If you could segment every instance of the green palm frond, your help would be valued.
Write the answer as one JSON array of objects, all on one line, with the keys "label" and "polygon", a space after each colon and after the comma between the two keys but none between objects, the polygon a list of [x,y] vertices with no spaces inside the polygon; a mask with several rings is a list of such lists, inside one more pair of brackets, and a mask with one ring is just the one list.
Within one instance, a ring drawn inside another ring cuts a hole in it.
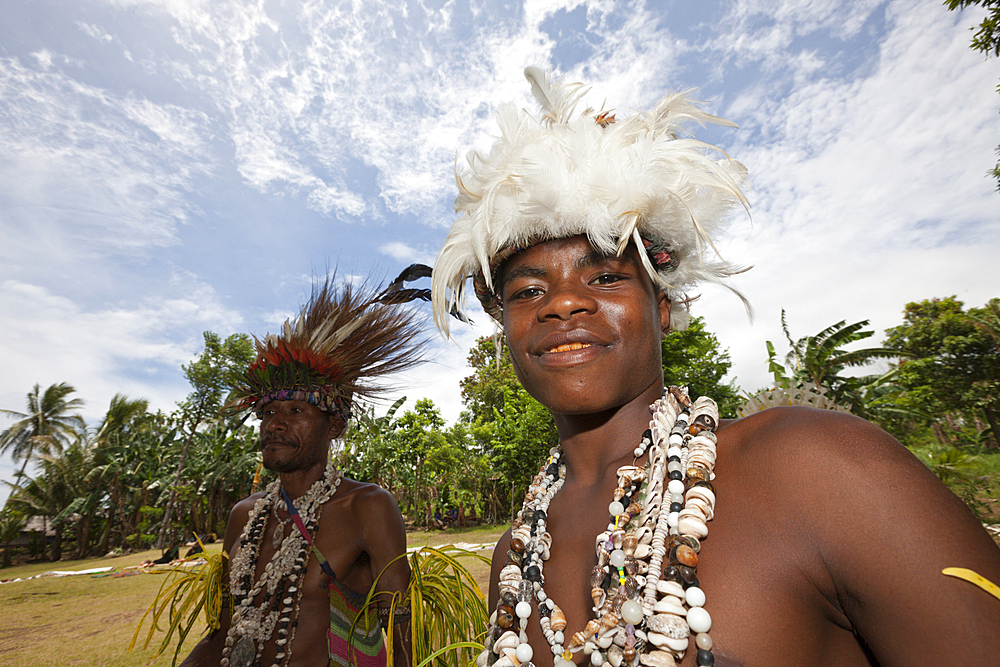
[{"label": "green palm frond", "polygon": [[155,632],[164,630],[160,625],[161,618],[166,614],[165,623],[166,634],[156,650],[156,656],[162,655],[168,648],[176,632],[177,644],[173,654],[172,666],[177,664],[180,650],[187,636],[202,613],[210,630],[217,630],[224,602],[229,593],[223,582],[223,561],[229,556],[224,550],[210,556],[203,552],[184,560],[194,560],[203,558],[207,561],[199,566],[188,567],[178,566],[152,572],[166,577],[159,590],[155,599],[139,621],[127,651],[134,649],[146,619],[150,616],[150,622],[143,646],[144,650],[148,648]]},{"label": "green palm frond", "polygon": [[[409,604],[411,616],[410,622],[413,654],[411,664],[415,667],[426,667],[431,664],[441,667],[464,667],[474,661],[478,653],[482,651],[485,630],[488,617],[483,593],[475,579],[460,559],[478,560],[488,565],[489,559],[474,552],[451,546],[438,548],[425,547],[410,554],[411,580],[406,594],[395,593],[391,595],[389,621],[386,626],[391,629],[396,609]],[[366,601],[366,607],[388,593],[376,591],[377,577]],[[393,632],[387,633],[387,664],[393,664]]]},{"label": "green palm frond", "polygon": [[[408,558],[411,568],[411,582],[405,594],[376,592],[377,577],[366,599],[365,607],[390,595],[390,614],[387,624],[387,664],[393,664],[393,620],[397,610],[408,605],[411,611],[412,663],[413,667],[467,667],[482,650],[487,617],[484,595],[476,580],[462,561],[468,559],[489,565],[489,559],[474,552],[450,546],[439,548],[426,548],[398,558]],[[210,556],[199,554],[193,558],[207,557],[207,564],[195,567],[174,567],[153,572],[167,575],[155,599],[139,621],[128,650],[133,649],[148,618],[149,626],[142,648],[147,649],[157,631],[166,633],[156,649],[156,656],[162,655],[176,640],[172,665],[176,665],[181,646],[202,612],[211,630],[217,629],[225,597],[229,594],[222,581],[224,551]]]}]

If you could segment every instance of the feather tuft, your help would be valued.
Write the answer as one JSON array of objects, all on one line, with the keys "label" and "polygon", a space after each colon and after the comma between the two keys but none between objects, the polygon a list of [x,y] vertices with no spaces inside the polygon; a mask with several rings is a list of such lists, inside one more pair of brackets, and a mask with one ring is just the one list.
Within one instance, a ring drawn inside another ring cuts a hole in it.
[{"label": "feather tuft", "polygon": [[378,292],[366,284],[356,287],[346,283],[336,285],[334,275],[314,286],[310,299],[296,318],[285,322],[278,336],[272,334],[255,341],[257,357],[244,374],[242,383],[234,392],[234,409],[259,408],[269,401],[290,398],[305,400],[329,412],[341,411],[349,414],[351,405],[357,399],[370,399],[383,389],[376,381],[383,376],[409,368],[419,362],[418,339],[420,330],[414,312],[401,307],[407,293],[421,294],[421,290],[401,290],[403,283],[427,275],[430,269],[409,267],[386,291]]},{"label": "feather tuft", "polygon": [[449,311],[464,308],[466,279],[473,277],[476,294],[491,317],[500,318],[499,302],[492,289],[495,264],[518,249],[549,239],[585,234],[596,249],[609,254],[623,252],[630,242],[644,246],[663,261],[644,258],[643,265],[674,303],[671,326],[679,330],[687,324],[686,294],[700,282],[722,283],[745,299],[724,281],[742,270],[720,256],[713,240],[724,229],[733,208],[749,206],[744,192],[748,170],[718,148],[691,138],[688,127],[710,123],[734,127],[733,123],[705,112],[692,97],[693,90],[669,93],[653,108],[627,117],[609,111],[574,113],[587,89],[580,83],[565,84],[536,67],[527,67],[524,72],[542,112],[536,117],[507,103],[496,113],[501,135],[488,152],[471,152],[465,168],[454,167],[459,193],[454,203],[458,215],[435,262],[431,291],[436,325],[447,335]]}]

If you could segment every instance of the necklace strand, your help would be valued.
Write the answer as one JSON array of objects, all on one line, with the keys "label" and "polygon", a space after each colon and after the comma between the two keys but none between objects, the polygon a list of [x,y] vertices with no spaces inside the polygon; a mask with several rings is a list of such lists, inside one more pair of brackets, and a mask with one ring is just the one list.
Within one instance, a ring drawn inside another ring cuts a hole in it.
[{"label": "necklace strand", "polygon": [[[573,654],[581,651],[590,656],[591,667],[672,667],[684,656],[693,634],[697,648],[697,665],[712,667],[711,617],[704,608],[705,596],[696,579],[700,541],[707,536],[707,522],[714,517],[715,492],[712,483],[716,452],[717,404],[706,396],[691,402],[685,390],[672,387],[650,407],[652,420],[635,451],[633,465],[618,468],[618,484],[609,507],[609,525],[596,539],[597,563],[590,576],[593,618],[567,640],[565,614],[545,592],[543,570],[553,541],[546,529],[548,505],[566,480],[562,448],[554,447],[541,471],[531,482],[521,511],[512,525],[508,562],[500,572],[498,608],[491,618],[485,649],[477,660],[478,667],[531,667],[534,650],[528,643],[525,629],[536,607],[541,628],[557,667],[571,667]],[[635,464],[648,451],[648,463],[642,467]]]},{"label": "necklace strand", "polygon": [[[258,579],[254,580],[268,516],[273,512],[281,528],[283,523],[277,514],[278,505],[282,503],[280,479],[271,483],[252,508],[240,539],[240,546],[233,559],[230,574],[230,588],[233,598],[234,612],[223,650],[222,667],[248,667],[258,665],[265,644],[270,641],[277,628],[275,666],[289,663],[303,591],[302,585],[309,559],[308,546],[302,532],[294,530],[278,542],[276,530],[272,538],[275,543],[275,552]],[[299,513],[309,533],[316,531],[324,504],[334,495],[343,475],[329,460],[323,477],[315,482],[298,501]]]}]

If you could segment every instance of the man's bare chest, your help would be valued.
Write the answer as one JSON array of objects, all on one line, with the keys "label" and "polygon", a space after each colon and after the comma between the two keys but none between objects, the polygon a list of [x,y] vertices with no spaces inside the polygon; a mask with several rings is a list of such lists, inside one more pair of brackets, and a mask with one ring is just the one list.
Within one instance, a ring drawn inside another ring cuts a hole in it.
[{"label": "man's bare chest", "polygon": [[[717,665],[742,665],[767,664],[776,657],[793,661],[831,641],[850,641],[850,632],[834,621],[839,612],[828,600],[829,591],[823,590],[822,562],[808,547],[808,540],[794,534],[794,529],[767,515],[780,510],[764,498],[749,503],[750,495],[739,492],[739,484],[724,484],[719,496],[730,506],[721,503],[698,553],[697,579],[706,599],[704,607],[711,614],[715,660]],[[596,537],[608,528],[608,503],[577,496],[554,497],[550,506],[547,526],[552,538],[549,558],[544,564],[544,591],[566,619],[564,634],[568,639],[595,618],[593,594],[597,561]],[[529,619],[528,635],[533,645],[546,646],[537,616]],[[541,666],[550,664],[551,657],[545,654],[532,661]],[[690,650],[681,665],[694,664],[694,650]],[[579,654],[574,661],[586,663]]]}]

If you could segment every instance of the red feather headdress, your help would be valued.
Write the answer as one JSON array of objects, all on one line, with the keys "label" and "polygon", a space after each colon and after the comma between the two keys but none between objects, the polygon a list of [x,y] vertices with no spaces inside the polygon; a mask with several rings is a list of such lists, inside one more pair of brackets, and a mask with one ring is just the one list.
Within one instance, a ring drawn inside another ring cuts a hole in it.
[{"label": "red feather headdress", "polygon": [[324,283],[314,286],[311,298],[294,321],[286,321],[280,334],[255,340],[257,357],[244,374],[242,385],[234,390],[235,408],[240,409],[252,408],[257,413],[272,400],[303,400],[327,412],[340,414],[345,420],[349,418],[352,402],[358,398],[369,398],[383,389],[371,382],[381,376],[408,368],[420,362],[417,344],[419,327],[414,320],[415,313],[400,306],[405,299],[398,288],[377,293],[363,285],[357,288],[347,284],[335,287],[329,278]]}]

